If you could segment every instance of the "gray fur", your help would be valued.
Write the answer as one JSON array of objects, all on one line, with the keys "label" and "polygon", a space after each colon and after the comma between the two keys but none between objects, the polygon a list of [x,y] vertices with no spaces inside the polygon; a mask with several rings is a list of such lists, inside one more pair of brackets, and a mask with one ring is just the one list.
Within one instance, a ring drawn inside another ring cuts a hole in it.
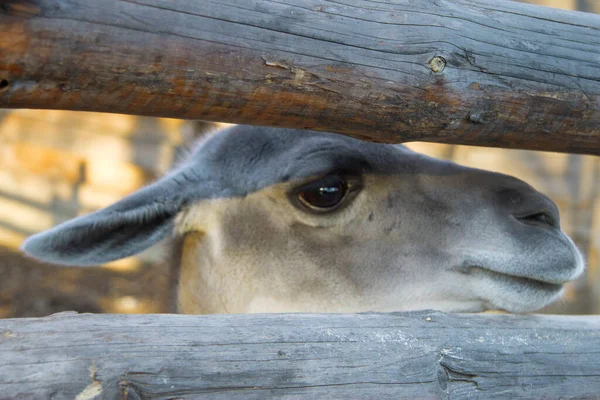
[{"label": "gray fur", "polygon": [[139,253],[169,235],[173,228],[173,218],[187,205],[203,199],[243,196],[279,182],[320,174],[329,170],[369,159],[378,162],[374,167],[381,172],[385,171],[387,163],[393,163],[393,158],[388,154],[398,151],[393,146],[368,144],[339,135],[307,131],[300,134],[292,130],[259,127],[235,126],[201,142],[189,158],[166,177],[107,208],[69,221],[27,239],[22,246],[22,251],[35,258],[57,264],[87,266],[109,262]]},{"label": "gray fur", "polygon": [[[583,259],[571,241],[558,227],[558,210],[550,200],[520,180],[504,175],[468,168],[415,153],[402,146],[364,142],[336,134],[260,127],[236,126],[205,138],[185,161],[164,178],[105,209],[65,223],[28,239],[22,247],[27,254],[45,261],[70,265],[95,265],[139,253],[177,230],[182,236],[197,232],[186,257],[180,298],[186,312],[311,311],[351,311],[405,309],[429,307],[453,311],[476,311],[486,309],[526,311],[544,306],[559,297],[562,284],[575,278],[583,271]],[[283,195],[304,180],[337,171],[344,171],[367,177],[368,184],[347,211],[320,217],[301,214]],[[541,226],[522,223],[517,217],[542,210],[555,221]],[[203,214],[218,214],[217,222],[203,222]],[[283,304],[280,308],[264,303]]]}]

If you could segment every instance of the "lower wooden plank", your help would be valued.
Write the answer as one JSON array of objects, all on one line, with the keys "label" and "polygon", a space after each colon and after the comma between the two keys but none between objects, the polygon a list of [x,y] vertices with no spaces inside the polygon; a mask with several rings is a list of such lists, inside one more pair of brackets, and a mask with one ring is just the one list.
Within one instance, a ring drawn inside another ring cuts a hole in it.
[{"label": "lower wooden plank", "polygon": [[151,399],[183,398],[239,399],[268,398],[372,398],[376,399],[501,398],[600,398],[600,317],[487,315],[454,315],[426,311],[413,313],[228,315],[212,316],[158,315],[103,315],[63,313],[40,319],[0,319],[0,398]]}]

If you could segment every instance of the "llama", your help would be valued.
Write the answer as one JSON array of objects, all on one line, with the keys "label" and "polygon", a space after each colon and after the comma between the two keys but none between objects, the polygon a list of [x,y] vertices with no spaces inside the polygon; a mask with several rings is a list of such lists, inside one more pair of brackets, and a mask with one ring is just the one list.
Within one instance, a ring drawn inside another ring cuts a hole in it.
[{"label": "llama", "polygon": [[416,153],[401,145],[370,143],[331,133],[236,125],[203,139],[187,159],[160,180],[102,210],[72,220],[26,239],[21,250],[42,261],[66,265],[96,265],[133,255],[173,235],[181,238],[178,296],[180,313],[323,312],[399,311],[425,309],[460,312],[495,310],[530,313],[560,298],[564,284],[578,277],[584,269],[583,258],[570,238],[560,230],[558,210],[553,202],[524,182],[510,176],[469,168]]}]

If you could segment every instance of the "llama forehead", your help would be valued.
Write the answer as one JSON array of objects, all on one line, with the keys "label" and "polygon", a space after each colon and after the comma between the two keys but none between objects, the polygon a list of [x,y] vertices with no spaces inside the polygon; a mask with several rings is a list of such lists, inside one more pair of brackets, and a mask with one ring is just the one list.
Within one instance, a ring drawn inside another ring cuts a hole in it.
[{"label": "llama forehead", "polygon": [[345,171],[387,174],[392,173],[396,170],[410,170],[419,155],[400,145],[379,144],[360,141],[343,135],[320,132],[245,126],[236,126],[215,134],[207,139],[202,141],[186,162],[188,168],[192,169],[195,175],[213,176],[212,181],[217,181],[228,188],[227,196],[220,195],[215,197],[233,197],[245,195],[279,183],[317,176],[336,171]]}]

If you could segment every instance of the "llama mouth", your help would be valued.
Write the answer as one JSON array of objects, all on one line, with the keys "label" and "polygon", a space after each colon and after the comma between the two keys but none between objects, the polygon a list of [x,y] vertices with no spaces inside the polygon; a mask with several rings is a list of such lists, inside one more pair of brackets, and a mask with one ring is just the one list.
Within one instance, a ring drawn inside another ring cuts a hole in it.
[{"label": "llama mouth", "polygon": [[539,279],[514,275],[510,274],[502,273],[479,266],[470,266],[460,270],[462,273],[469,274],[478,275],[509,285],[519,287],[525,287],[530,290],[532,289],[540,292],[551,293],[555,293],[559,292],[563,289],[563,285],[568,282],[559,283],[555,282],[550,282]]},{"label": "llama mouth", "polygon": [[484,301],[485,309],[494,310],[501,310],[513,313],[527,313],[537,311],[558,300],[564,292],[564,284],[545,280],[502,273],[478,266],[474,266],[467,269],[469,276],[475,278],[478,283],[473,289],[479,298]]}]

